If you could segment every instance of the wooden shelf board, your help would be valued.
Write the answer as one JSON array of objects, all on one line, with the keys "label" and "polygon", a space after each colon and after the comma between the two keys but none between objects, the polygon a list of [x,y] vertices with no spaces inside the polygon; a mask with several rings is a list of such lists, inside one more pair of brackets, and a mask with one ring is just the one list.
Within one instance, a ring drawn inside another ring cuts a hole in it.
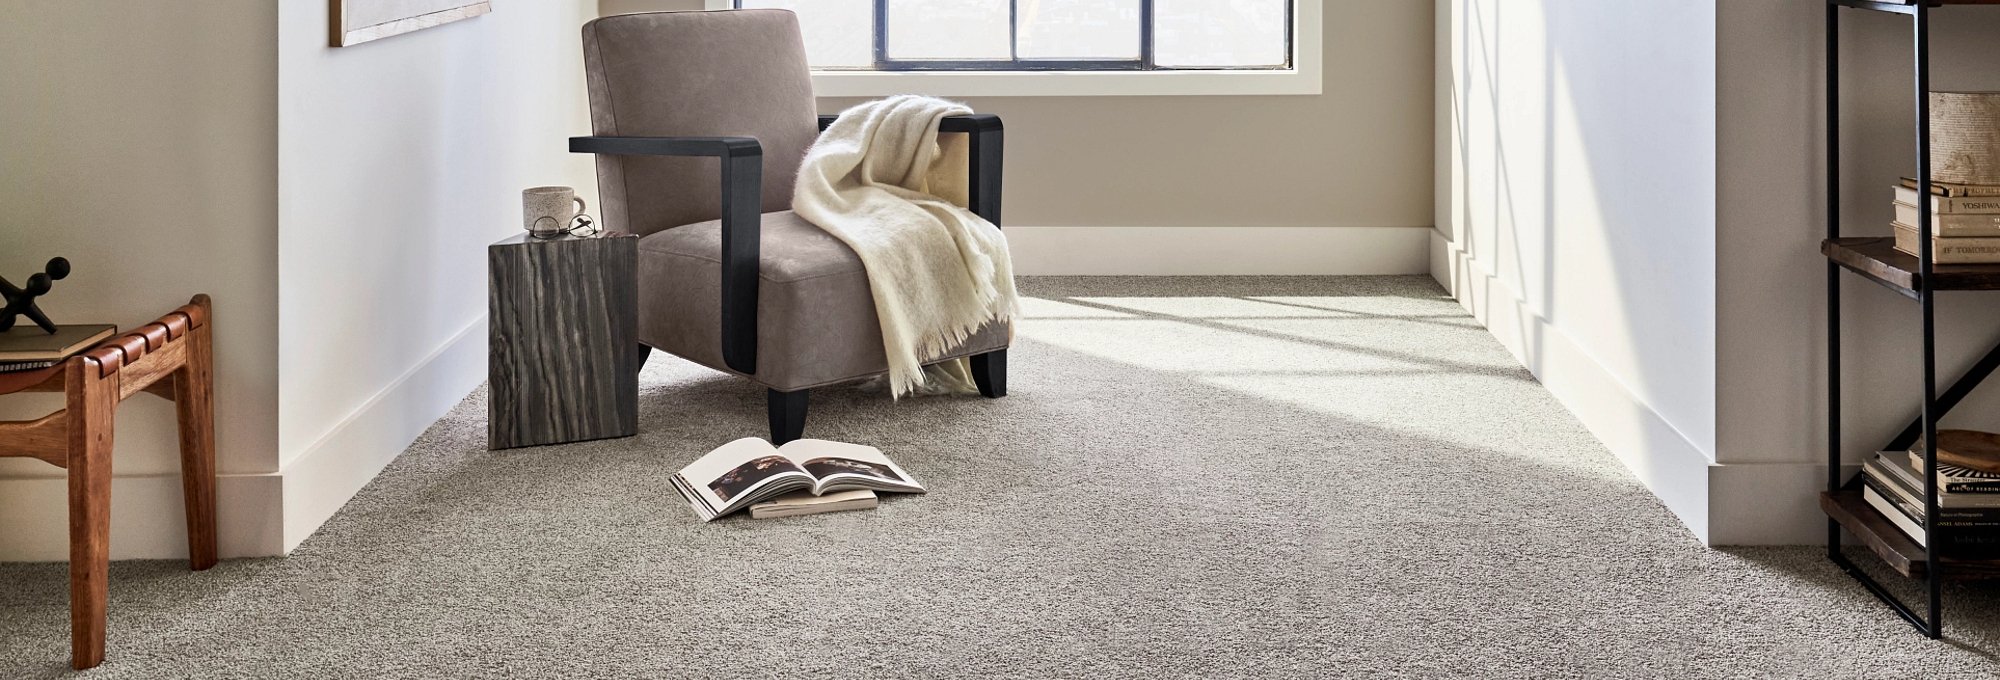
[{"label": "wooden shelf board", "polygon": [[[1928,572],[1928,563],[1925,549],[1917,544],[1864,500],[1860,490],[1847,489],[1839,492],[1820,492],[1820,503],[1824,512],[1866,545],[1894,571],[1909,578],[1925,578]],[[2000,560],[1966,560],[1943,558],[1944,576],[1951,580],[2000,579]]]},{"label": "wooden shelf board", "polygon": [[[1916,257],[1896,250],[1892,237],[1852,237],[1822,241],[1822,253],[1836,264],[1907,295],[1914,296],[1920,281],[1918,274],[1919,263]],[[1954,264],[1950,265],[1934,265],[1932,280],[1933,290],[2000,290],[2000,264]]]}]

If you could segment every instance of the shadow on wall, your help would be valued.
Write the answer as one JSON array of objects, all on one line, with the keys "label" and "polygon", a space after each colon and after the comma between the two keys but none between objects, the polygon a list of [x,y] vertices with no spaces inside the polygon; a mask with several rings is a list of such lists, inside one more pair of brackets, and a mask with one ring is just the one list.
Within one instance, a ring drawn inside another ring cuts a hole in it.
[{"label": "shadow on wall", "polygon": [[[1448,220],[1455,291],[1477,317],[1690,523],[1699,526],[1712,503],[1719,542],[1814,540],[1800,529],[1819,520],[1811,499],[1824,452],[1824,260],[1816,251],[1824,228],[1822,6],[1811,3],[1597,3],[1578,0],[1446,0],[1452,22],[1447,138],[1452,167]],[[1909,21],[1885,14],[1845,10],[1843,20],[1845,234],[1887,235],[1888,186],[1913,166]],[[1914,305],[1846,276],[1845,450],[1854,462],[1887,440],[1916,414],[1917,357],[1911,346]],[[1979,8],[1940,9],[1934,26],[1935,89],[1992,89],[2000,14]],[[1986,297],[1946,295],[1941,301],[1940,374],[1949,380],[2000,336],[2000,319]],[[1963,405],[1946,425],[2000,428],[2000,391],[1986,390]],[[1677,482],[1655,483],[1650,471],[1684,470]],[[1770,494],[1798,496],[1773,505]]]},{"label": "shadow on wall", "polygon": [[1712,10],[1685,3],[1632,4],[1561,0],[1527,3],[1492,0],[1451,0],[1456,21],[1449,129],[1454,159],[1450,240],[1463,259],[1454,277],[1461,298],[1538,377],[1558,369],[1552,347],[1573,345],[1631,401],[1658,414],[1685,445],[1712,456],[1714,437],[1715,172]]}]

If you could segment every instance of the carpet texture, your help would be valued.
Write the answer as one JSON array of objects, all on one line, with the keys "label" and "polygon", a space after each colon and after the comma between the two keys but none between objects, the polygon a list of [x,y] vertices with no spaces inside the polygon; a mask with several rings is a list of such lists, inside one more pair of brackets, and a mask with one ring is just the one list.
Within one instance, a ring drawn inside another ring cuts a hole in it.
[{"label": "carpet texture", "polygon": [[[1950,588],[1950,640],[1924,641],[1810,548],[1706,550],[1461,308],[1425,277],[1333,278],[1027,279],[1007,399],[916,397],[892,404],[878,388],[816,390],[808,435],[878,445],[934,490],[929,496],[887,498],[878,510],[767,521],[733,518],[702,525],[671,491],[666,475],[716,444],[765,431],[761,388],[657,354],[643,376],[641,435],[630,439],[500,452],[485,451],[484,392],[469,396],[288,559],[235,560],[198,575],[171,561],[113,565],[109,658],[97,677],[1281,677],[1985,677],[1994,673],[2000,599],[1992,588]],[[65,568],[61,564],[0,565],[0,677],[62,674],[67,657]]]}]

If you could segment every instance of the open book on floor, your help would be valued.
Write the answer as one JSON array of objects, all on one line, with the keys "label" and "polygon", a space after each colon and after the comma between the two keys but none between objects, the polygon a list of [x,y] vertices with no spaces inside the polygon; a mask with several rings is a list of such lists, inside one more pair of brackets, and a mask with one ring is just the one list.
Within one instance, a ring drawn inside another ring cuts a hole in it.
[{"label": "open book on floor", "polygon": [[759,503],[802,490],[817,495],[857,489],[885,492],[923,493],[925,489],[875,447],[812,439],[799,439],[777,448],[757,437],[732,441],[702,456],[672,477],[672,483],[705,522]]}]

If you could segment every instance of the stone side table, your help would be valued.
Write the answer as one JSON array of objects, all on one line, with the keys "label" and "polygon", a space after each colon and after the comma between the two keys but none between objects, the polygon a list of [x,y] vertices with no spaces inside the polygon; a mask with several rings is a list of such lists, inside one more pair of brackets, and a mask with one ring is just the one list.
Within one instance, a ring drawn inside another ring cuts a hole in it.
[{"label": "stone side table", "polygon": [[637,433],[637,377],[640,365],[636,335],[636,235],[612,233],[596,237],[532,238],[524,232],[489,246],[489,450],[631,436]]}]

